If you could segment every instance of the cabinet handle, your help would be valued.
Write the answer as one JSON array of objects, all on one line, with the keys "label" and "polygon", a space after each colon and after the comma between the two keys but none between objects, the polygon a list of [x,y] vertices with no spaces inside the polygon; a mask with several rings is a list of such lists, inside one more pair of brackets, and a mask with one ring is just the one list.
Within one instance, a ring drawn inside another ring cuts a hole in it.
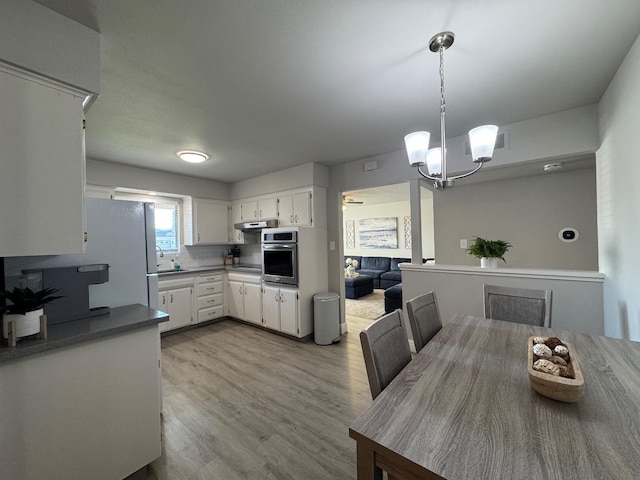
[{"label": "cabinet handle", "polygon": [[274,296],[275,301],[278,302],[279,302],[279,296],[277,292],[276,292]]},{"label": "cabinet handle", "polygon": [[259,216],[262,217],[262,210],[259,211]]},{"label": "cabinet handle", "polygon": [[200,241],[200,234],[198,233],[197,237],[197,241]]},{"label": "cabinet handle", "polygon": [[173,303],[173,294],[171,294],[170,297],[170,303]]},{"label": "cabinet handle", "polygon": [[290,221],[293,225],[294,222],[294,218],[292,214],[290,217]]},{"label": "cabinet handle", "polygon": [[239,292],[242,296],[243,292],[243,287],[241,284],[239,288]]},{"label": "cabinet handle", "polygon": [[255,211],[254,212],[254,218],[257,218],[258,216],[257,210]]},{"label": "cabinet handle", "polygon": [[247,288],[245,285],[244,290],[245,296],[247,293]]},{"label": "cabinet handle", "polygon": [[295,218],[295,223],[298,223],[298,216],[296,213]]},{"label": "cabinet handle", "polygon": [[166,301],[166,297],[164,294],[162,297],[162,304],[165,305]]}]

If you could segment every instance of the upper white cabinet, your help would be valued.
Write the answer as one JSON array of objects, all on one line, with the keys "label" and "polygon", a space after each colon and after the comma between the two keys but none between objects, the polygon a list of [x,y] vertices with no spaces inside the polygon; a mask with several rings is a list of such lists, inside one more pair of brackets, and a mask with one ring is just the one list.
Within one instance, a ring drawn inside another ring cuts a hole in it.
[{"label": "upper white cabinet", "polygon": [[190,245],[225,244],[229,243],[229,210],[228,203],[209,199],[199,198],[192,198],[184,200],[184,222],[185,226],[184,233],[184,245]]},{"label": "upper white cabinet", "polygon": [[242,221],[247,222],[268,219],[275,219],[278,215],[278,206],[277,197],[267,197],[256,200],[250,200],[242,202],[241,207],[242,212],[241,215]]},{"label": "upper white cabinet", "polygon": [[310,191],[282,195],[278,198],[279,206],[279,226],[312,226],[312,217],[311,213],[312,209],[312,196]]},{"label": "upper white cabinet", "polygon": [[16,69],[0,65],[0,153],[0,243],[0,256],[50,255],[83,253],[85,242],[84,193],[85,171],[83,116],[82,102],[87,95],[45,79],[35,78]]},{"label": "upper white cabinet", "polygon": [[235,203],[231,205],[231,210],[229,228],[229,243],[234,244],[243,244],[245,241],[245,237],[243,231],[234,229],[234,225],[242,222],[242,205],[239,203]]}]

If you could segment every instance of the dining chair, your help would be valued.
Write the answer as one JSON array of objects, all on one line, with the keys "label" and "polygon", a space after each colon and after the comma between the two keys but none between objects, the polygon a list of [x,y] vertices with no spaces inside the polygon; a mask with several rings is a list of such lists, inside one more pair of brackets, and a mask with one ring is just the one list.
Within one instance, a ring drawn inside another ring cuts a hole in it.
[{"label": "dining chair", "polygon": [[402,311],[398,309],[381,317],[362,331],[360,337],[368,379],[372,396],[374,400],[411,360],[411,354],[404,326],[402,320]]},{"label": "dining chair", "polygon": [[418,352],[431,340],[442,327],[436,296],[434,292],[430,292],[414,297],[406,302],[406,310],[414,342],[416,352]]},{"label": "dining chair", "polygon": [[527,289],[499,286],[484,284],[484,310],[485,318],[508,321],[546,327],[551,327],[552,290],[543,290]]}]

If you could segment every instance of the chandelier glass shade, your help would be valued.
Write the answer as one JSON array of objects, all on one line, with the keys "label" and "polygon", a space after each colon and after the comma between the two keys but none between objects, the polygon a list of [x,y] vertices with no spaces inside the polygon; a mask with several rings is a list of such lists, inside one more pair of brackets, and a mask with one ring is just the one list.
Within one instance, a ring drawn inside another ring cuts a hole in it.
[{"label": "chandelier glass shade", "polygon": [[[453,176],[447,176],[446,123],[446,110],[444,82],[444,51],[452,45],[455,37],[452,32],[441,32],[431,38],[429,47],[432,52],[438,52],[440,56],[440,143],[441,147],[429,149],[430,132],[424,131],[413,132],[405,136],[405,144],[409,163],[412,167],[416,167],[418,171],[423,177],[433,181],[435,189],[442,189],[453,186],[455,180],[469,176],[478,171],[484,163],[491,160],[498,132],[498,127],[494,125],[487,125],[476,127],[469,132],[469,142],[473,162],[479,165],[467,172]],[[427,165],[427,173],[422,169],[423,165]]]}]

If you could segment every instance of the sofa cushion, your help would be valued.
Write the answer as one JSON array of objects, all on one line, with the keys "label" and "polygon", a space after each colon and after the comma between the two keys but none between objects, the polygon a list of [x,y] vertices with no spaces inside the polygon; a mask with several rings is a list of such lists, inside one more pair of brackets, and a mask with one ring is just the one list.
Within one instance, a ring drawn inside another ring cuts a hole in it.
[{"label": "sofa cushion", "polygon": [[380,277],[381,279],[390,280],[394,280],[401,281],[401,271],[397,270],[399,271],[391,271],[383,273]]},{"label": "sofa cushion", "polygon": [[399,264],[402,263],[411,263],[411,259],[409,258],[392,258],[391,261],[390,266],[390,270],[393,271],[400,271]]},{"label": "sofa cushion", "polygon": [[361,269],[378,270],[384,272],[390,270],[390,265],[391,259],[388,257],[372,257],[366,256],[362,258]]}]

